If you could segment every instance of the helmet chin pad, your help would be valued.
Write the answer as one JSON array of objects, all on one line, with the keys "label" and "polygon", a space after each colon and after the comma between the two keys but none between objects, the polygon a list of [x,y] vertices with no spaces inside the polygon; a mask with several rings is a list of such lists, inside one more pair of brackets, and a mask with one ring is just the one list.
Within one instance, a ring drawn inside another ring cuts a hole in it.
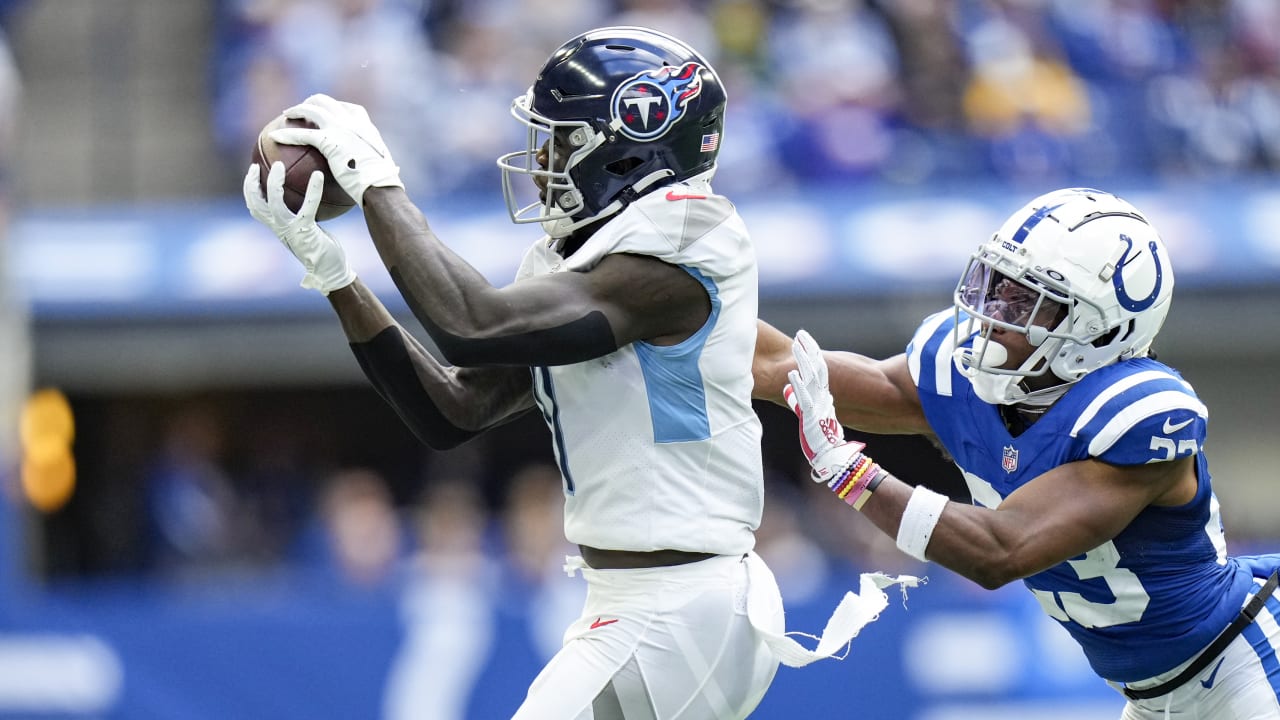
[{"label": "helmet chin pad", "polygon": [[[586,226],[612,216],[624,208],[629,203],[619,200],[606,207],[594,215],[588,217],[578,218],[567,215],[562,215],[542,220],[541,225],[548,236],[552,238],[561,239]],[[660,170],[640,180],[637,184],[636,193],[640,194],[655,183],[671,175],[670,170]]]}]

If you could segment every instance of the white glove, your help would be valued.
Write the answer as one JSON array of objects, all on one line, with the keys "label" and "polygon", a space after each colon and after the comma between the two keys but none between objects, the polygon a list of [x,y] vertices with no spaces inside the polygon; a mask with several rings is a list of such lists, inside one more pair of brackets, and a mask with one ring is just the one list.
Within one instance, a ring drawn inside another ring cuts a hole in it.
[{"label": "white glove", "polygon": [[267,197],[263,198],[259,185],[260,171],[257,164],[251,165],[244,180],[243,189],[246,204],[252,216],[272,230],[282,242],[302,264],[306,272],[300,286],[319,291],[326,296],[333,291],[350,285],[356,278],[340,243],[319,227],[315,220],[315,214],[321,200],[325,180],[323,173],[317,171],[312,174],[301,207],[296,215],[287,208],[284,199],[285,166],[280,161],[272,165],[267,177]]},{"label": "white glove", "polygon": [[278,143],[314,146],[325,155],[336,180],[351,198],[363,207],[363,195],[369,187],[404,187],[399,176],[399,168],[395,163],[379,132],[372,122],[366,110],[360,105],[338,101],[326,95],[316,93],[302,103],[286,110],[285,117],[306,119],[319,128],[284,128],[273,131],[269,138]]},{"label": "white glove", "polygon": [[837,418],[828,383],[828,369],[820,347],[806,331],[800,329],[793,341],[792,349],[797,368],[788,373],[789,384],[784,388],[784,397],[800,422],[800,437],[802,449],[812,467],[812,478],[815,482],[824,483],[843,500],[859,509],[869,495],[868,485],[880,472],[880,468],[862,453],[865,443],[845,440],[843,428]]}]

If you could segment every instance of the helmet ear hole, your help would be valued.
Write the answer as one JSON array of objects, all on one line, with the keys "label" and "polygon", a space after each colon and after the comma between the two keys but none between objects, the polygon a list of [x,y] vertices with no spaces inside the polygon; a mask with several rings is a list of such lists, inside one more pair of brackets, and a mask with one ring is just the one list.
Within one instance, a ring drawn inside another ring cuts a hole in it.
[{"label": "helmet ear hole", "polygon": [[1091,345],[1098,348],[1103,348],[1115,342],[1123,341],[1132,331],[1135,324],[1131,321],[1118,325],[1091,342]]},{"label": "helmet ear hole", "polygon": [[643,164],[644,160],[638,157],[632,156],[613,161],[605,165],[604,169],[611,174],[621,177],[624,177],[636,168]]}]

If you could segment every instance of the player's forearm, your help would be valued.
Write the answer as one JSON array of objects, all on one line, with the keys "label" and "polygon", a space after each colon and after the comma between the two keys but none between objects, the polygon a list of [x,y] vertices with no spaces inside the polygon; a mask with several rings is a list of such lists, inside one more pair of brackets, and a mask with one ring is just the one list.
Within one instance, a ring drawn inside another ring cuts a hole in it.
[{"label": "player's forearm", "polygon": [[403,330],[375,295],[358,278],[354,283],[329,294],[330,303],[338,315],[352,351],[367,379],[383,399],[391,405],[409,428],[422,442],[436,449],[454,447],[477,433],[463,428],[460,419],[451,419],[443,408],[453,408],[452,415],[458,416],[466,405],[459,399],[461,392],[454,382],[449,369],[439,363],[413,338]]},{"label": "player's forearm", "polygon": [[[1005,533],[1000,529],[1005,518],[998,518],[995,511],[954,502],[947,502],[932,531],[924,552],[927,558],[989,589],[994,589],[1043,569],[1023,566],[1021,558],[1026,557],[1020,550],[1019,533]],[[889,475],[863,506],[861,512],[891,538],[899,538],[903,518],[914,490],[911,486]]]},{"label": "player's forearm", "polygon": [[450,367],[441,363],[400,326],[387,328],[367,342],[351,344],[352,351],[369,381],[421,441],[438,450],[451,448],[490,428],[513,419],[533,407],[531,376],[527,368],[468,368]]},{"label": "player's forearm", "polygon": [[420,359],[420,352],[398,327],[390,327],[369,341],[361,343],[351,343],[350,347],[364,373],[377,392],[397,413],[405,424],[421,442],[437,450],[452,448],[478,434],[479,430],[467,430],[447,415],[440,405],[451,405],[449,393],[443,391],[447,388],[445,368],[427,364],[425,378],[417,371],[424,366]]},{"label": "player's forearm", "polygon": [[348,286],[330,292],[327,296],[341,323],[344,332],[349,342],[354,343],[367,342],[387,328],[396,326],[397,322],[377,297],[358,278]]},{"label": "player's forearm", "polygon": [[436,340],[437,333],[463,337],[473,337],[482,333],[486,316],[494,314],[494,289],[485,277],[438,239],[422,213],[400,188],[372,188],[366,193],[364,208],[367,226],[376,248],[394,282],[415,316]]},{"label": "player's forearm", "polygon": [[395,283],[414,314],[448,362],[459,367],[507,366],[514,367],[557,365],[587,360],[612,352],[617,347],[610,324],[603,314],[585,306],[577,308],[549,286],[522,285],[521,293],[494,289],[483,276],[438,240],[419,211],[399,189],[374,188],[366,198],[365,213],[372,237]]},{"label": "player's forearm", "polygon": [[757,320],[757,336],[752,366],[753,380],[753,398],[765,400],[787,407],[783,394],[783,389],[788,381],[787,372],[795,367],[791,351],[791,338],[763,320]]},{"label": "player's forearm", "polygon": [[905,356],[899,355],[887,360],[876,360],[851,352],[825,350],[824,354],[829,370],[829,384],[837,416],[845,427],[876,434],[933,434],[908,371]]}]

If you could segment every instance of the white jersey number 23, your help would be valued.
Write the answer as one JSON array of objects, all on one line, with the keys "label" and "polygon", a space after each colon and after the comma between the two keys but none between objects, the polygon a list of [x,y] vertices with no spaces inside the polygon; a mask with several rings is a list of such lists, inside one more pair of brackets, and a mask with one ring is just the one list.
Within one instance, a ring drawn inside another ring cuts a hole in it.
[{"label": "white jersey number 23", "polygon": [[[1031,589],[1047,615],[1063,622],[1074,622],[1087,628],[1112,626],[1140,620],[1149,603],[1150,597],[1135,573],[1128,569],[1119,567],[1119,553],[1113,542],[1108,541],[1085,554],[1083,558],[1067,561],[1080,580],[1101,579],[1114,599],[1109,602],[1090,601],[1078,593]],[[1000,496],[991,484],[972,473],[964,472],[964,478],[977,504],[993,508],[999,505]]]}]

